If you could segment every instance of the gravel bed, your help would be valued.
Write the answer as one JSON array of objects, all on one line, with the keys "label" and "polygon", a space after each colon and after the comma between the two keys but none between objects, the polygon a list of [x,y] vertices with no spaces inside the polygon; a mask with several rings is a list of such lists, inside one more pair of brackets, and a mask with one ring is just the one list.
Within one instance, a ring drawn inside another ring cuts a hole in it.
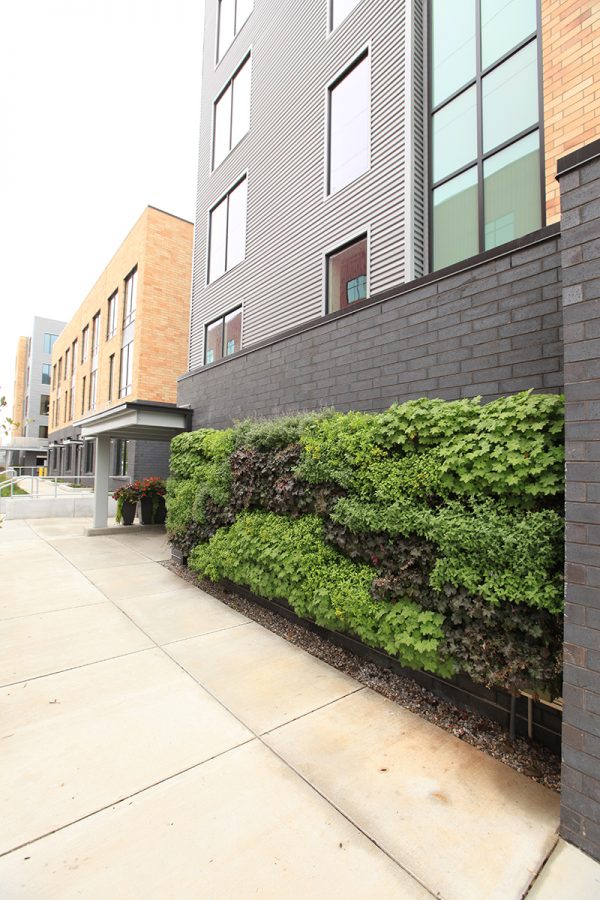
[{"label": "gravel bed", "polygon": [[511,743],[506,731],[498,724],[474,712],[462,709],[440,698],[408,677],[396,674],[335,645],[298,624],[245,598],[227,591],[218,585],[197,577],[186,567],[171,560],[161,563],[169,570],[215,597],[230,607],[311,654],[353,677],[359,682],[398,704],[539,783],[555,791],[560,791],[560,760],[547,748],[520,738]]}]

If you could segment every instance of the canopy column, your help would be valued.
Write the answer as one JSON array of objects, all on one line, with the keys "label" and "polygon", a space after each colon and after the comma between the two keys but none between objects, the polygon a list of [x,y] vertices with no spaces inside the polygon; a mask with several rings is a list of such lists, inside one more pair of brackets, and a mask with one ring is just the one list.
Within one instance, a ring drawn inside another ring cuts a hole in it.
[{"label": "canopy column", "polygon": [[110,447],[110,435],[106,434],[96,436],[96,457],[94,487],[94,504],[93,527],[97,529],[103,529],[107,527],[108,513],[109,475]]}]

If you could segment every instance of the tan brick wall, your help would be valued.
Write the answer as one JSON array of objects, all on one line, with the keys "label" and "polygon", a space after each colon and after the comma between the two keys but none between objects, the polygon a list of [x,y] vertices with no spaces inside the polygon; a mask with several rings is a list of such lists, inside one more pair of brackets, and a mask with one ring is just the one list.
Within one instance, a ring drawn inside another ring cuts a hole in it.
[{"label": "tan brick wall", "polygon": [[[61,429],[90,414],[89,389],[92,366],[91,349],[93,316],[100,311],[100,337],[97,361],[96,413],[127,401],[140,400],[160,402],[176,402],[176,378],[185,371],[187,359],[193,240],[193,224],[148,206],[56,342],[52,352],[53,380],[51,388],[49,433]],[[119,372],[123,330],[125,279],[136,265],[138,274],[134,340],[133,390],[127,397],[119,398]],[[71,362],[65,379],[65,351],[72,346],[74,339],[78,340],[74,417],[65,416],[65,391],[71,391]],[[108,300],[118,290],[116,334],[107,340]],[[82,332],[87,324],[89,329],[87,361],[81,362]],[[114,353],[113,400],[108,399],[110,357]],[[54,379],[62,359],[62,378],[59,385]],[[58,419],[53,416],[61,389]],[[85,376],[85,398],[82,390]]]},{"label": "tan brick wall", "polygon": [[600,0],[542,0],[542,23],[546,192],[547,223],[560,220],[560,203],[559,186],[555,179],[557,160],[566,154],[600,137]]},{"label": "tan brick wall", "polygon": [[19,424],[11,430],[14,437],[20,437],[24,435],[24,430],[23,426],[25,417],[24,408],[26,389],[26,372],[28,357],[28,337],[21,336],[18,340],[16,353],[12,419]]}]

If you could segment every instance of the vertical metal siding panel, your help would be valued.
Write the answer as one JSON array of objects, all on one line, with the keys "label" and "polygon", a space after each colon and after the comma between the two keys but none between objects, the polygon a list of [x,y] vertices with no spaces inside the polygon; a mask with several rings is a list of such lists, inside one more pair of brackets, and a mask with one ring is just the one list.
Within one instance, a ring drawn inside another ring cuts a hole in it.
[{"label": "vertical metal siding panel", "polygon": [[[362,0],[335,33],[327,37],[327,0],[254,0],[254,11],[222,61],[215,67],[216,0],[207,0],[197,211],[190,344],[190,369],[203,364],[204,324],[242,302],[244,307],[243,341],[244,347],[321,314],[323,307],[323,252],[363,228],[370,228],[370,290],[372,294],[405,280],[405,204],[404,115],[409,106],[405,97],[405,2],[391,4],[378,0]],[[325,198],[325,116],[327,84],[369,43],[371,48],[371,170],[334,196]],[[249,173],[246,260],[210,286],[206,284],[208,210],[245,170]],[[210,173],[213,100],[251,47],[252,51],[251,130],[214,173]]]}]

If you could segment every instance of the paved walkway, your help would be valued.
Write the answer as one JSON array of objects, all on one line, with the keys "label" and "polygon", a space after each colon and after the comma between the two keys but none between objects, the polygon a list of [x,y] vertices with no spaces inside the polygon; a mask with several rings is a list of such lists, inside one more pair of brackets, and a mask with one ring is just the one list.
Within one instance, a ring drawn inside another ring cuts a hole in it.
[{"label": "paved walkway", "polygon": [[600,867],[557,840],[558,796],[367,689],[177,578],[156,562],[169,554],[163,536],[152,533],[83,538],[84,520],[6,521],[0,531],[0,895],[4,900],[198,898],[409,898],[520,898],[546,863],[529,897],[594,899],[600,896]]}]

